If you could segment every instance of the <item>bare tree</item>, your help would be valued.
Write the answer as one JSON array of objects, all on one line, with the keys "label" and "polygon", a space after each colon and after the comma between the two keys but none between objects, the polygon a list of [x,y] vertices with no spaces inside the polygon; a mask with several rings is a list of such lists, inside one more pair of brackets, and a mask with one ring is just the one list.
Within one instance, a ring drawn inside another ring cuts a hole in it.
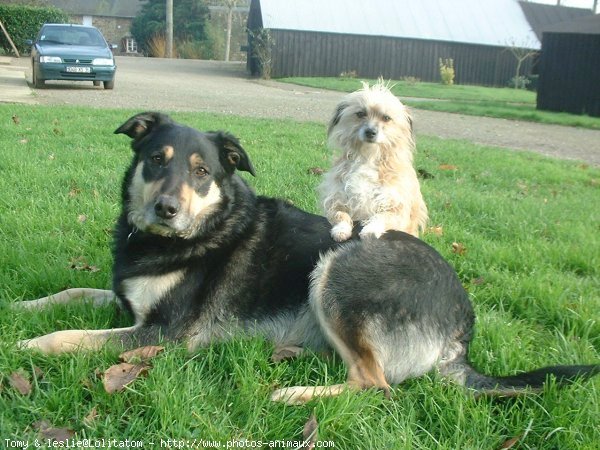
[{"label": "bare tree", "polygon": [[514,88],[525,87],[520,85],[519,81],[521,76],[521,68],[524,62],[538,53],[538,50],[532,49],[530,45],[524,44],[520,45],[513,40],[508,42],[506,49],[513,55],[517,62],[515,72],[515,76],[512,81],[514,82]]}]

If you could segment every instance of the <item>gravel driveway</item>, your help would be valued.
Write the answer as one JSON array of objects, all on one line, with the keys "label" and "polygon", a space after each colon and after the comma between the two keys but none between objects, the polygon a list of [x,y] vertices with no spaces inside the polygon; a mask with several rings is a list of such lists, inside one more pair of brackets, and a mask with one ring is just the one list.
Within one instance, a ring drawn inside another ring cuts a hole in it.
[{"label": "gravel driveway", "polygon": [[[303,121],[313,121],[325,124],[342,94],[341,93],[248,78],[244,64],[191,60],[172,60],[151,58],[117,57],[118,68],[115,89],[110,91],[84,83],[47,82],[51,89],[35,90],[40,104],[68,104],[112,108],[131,108],[140,110],[199,111],[267,118],[287,118]],[[600,131],[454,114],[414,110],[416,135],[427,135],[445,138],[462,139],[481,144],[516,149],[530,150],[555,157],[585,161],[590,164],[600,166]],[[16,63],[26,69],[30,80],[29,59],[23,58]]]}]

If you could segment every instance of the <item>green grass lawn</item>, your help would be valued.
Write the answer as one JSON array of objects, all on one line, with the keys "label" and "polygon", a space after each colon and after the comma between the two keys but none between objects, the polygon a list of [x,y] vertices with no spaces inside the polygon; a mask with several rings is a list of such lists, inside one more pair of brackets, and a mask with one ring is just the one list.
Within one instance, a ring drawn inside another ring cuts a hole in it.
[{"label": "green grass lawn", "polygon": [[[595,129],[600,129],[600,118],[544,111],[536,110],[536,93],[527,90],[507,88],[495,88],[466,85],[454,85],[448,86],[437,83],[397,81],[392,81],[392,92],[406,104],[414,108],[480,116],[484,116],[588,128]],[[317,88],[351,92],[361,87],[361,79],[346,78],[294,77],[277,79],[279,81]],[[372,83],[376,80],[365,80]]]},{"label": "green grass lawn", "polygon": [[[202,349],[190,357],[182,345],[168,344],[165,352],[153,360],[151,370],[121,393],[108,395],[98,374],[117,362],[118,349],[108,348],[96,353],[49,356],[15,350],[15,341],[61,329],[129,326],[131,320],[112,307],[92,309],[84,305],[57,307],[41,312],[12,312],[5,307],[11,302],[43,296],[70,287],[110,287],[110,230],[119,211],[121,177],[130,159],[129,139],[111,132],[136,111],[98,110],[82,108],[0,105],[0,193],[0,375],[0,448],[10,441],[40,439],[39,421],[74,431],[76,439],[93,438],[142,440],[147,448],[158,448],[161,439],[218,440],[246,439],[253,441],[300,440],[304,423],[314,411],[319,424],[319,439],[341,449],[498,449],[511,438],[519,438],[513,449],[596,449],[600,438],[600,378],[559,390],[552,382],[543,394],[505,400],[475,399],[456,386],[441,381],[435,374],[407,382],[393,390],[390,401],[373,391],[318,400],[297,408],[269,402],[270,391],[286,385],[340,383],[345,379],[345,367],[338,361],[311,354],[278,365],[270,361],[272,347],[261,339],[239,340]],[[479,317],[471,357],[478,369],[498,376],[547,365],[600,362],[600,170],[594,167],[457,141],[423,138],[418,141],[417,166],[434,176],[422,181],[422,190],[429,207],[433,229],[423,237],[452,263],[469,292]],[[246,177],[259,193],[288,198],[301,208],[317,212],[315,188],[320,179],[306,169],[328,166],[324,124],[240,118],[196,113],[176,113],[173,118],[201,129],[226,129],[238,136],[254,162],[258,178]],[[10,376],[17,371],[32,382],[32,392],[22,395],[11,385]],[[453,253],[452,243],[460,243],[466,251]]]}]

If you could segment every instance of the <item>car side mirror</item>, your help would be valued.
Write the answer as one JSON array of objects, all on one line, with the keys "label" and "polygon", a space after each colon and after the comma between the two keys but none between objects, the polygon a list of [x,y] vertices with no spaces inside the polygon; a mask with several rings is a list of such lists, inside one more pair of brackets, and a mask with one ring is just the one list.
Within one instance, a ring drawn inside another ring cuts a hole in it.
[{"label": "car side mirror", "polygon": [[29,46],[33,46],[33,41],[34,40],[28,39],[24,41],[25,45]]}]

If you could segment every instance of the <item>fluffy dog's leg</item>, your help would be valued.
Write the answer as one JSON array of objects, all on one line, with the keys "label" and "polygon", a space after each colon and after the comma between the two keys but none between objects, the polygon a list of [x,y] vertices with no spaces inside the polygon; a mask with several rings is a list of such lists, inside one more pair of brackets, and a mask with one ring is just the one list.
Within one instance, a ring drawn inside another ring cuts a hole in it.
[{"label": "fluffy dog's leg", "polygon": [[378,213],[363,222],[363,228],[360,233],[360,239],[379,238],[388,230],[395,230],[408,232],[410,228],[410,218],[408,212],[398,211],[393,212],[384,212]]},{"label": "fluffy dog's leg", "polygon": [[337,242],[342,242],[347,240],[351,237],[352,233],[353,223],[351,218],[349,214],[342,211],[338,211],[328,218],[333,226],[331,230],[331,235],[333,239]]},{"label": "fluffy dog's leg", "polygon": [[113,341],[124,346],[130,341],[134,333],[139,327],[133,326],[131,327],[103,330],[67,330],[59,331],[35,338],[23,340],[17,343],[18,348],[36,350],[46,354],[57,354],[82,350],[98,350],[109,341]]},{"label": "fluffy dog's leg", "polygon": [[68,304],[83,298],[88,298],[93,300],[93,306],[102,306],[108,304],[113,303],[115,299],[115,295],[112,291],[88,288],[73,288],[45,297],[35,300],[16,302],[11,305],[11,308],[15,310],[29,310],[40,309],[50,305],[64,304]]}]

